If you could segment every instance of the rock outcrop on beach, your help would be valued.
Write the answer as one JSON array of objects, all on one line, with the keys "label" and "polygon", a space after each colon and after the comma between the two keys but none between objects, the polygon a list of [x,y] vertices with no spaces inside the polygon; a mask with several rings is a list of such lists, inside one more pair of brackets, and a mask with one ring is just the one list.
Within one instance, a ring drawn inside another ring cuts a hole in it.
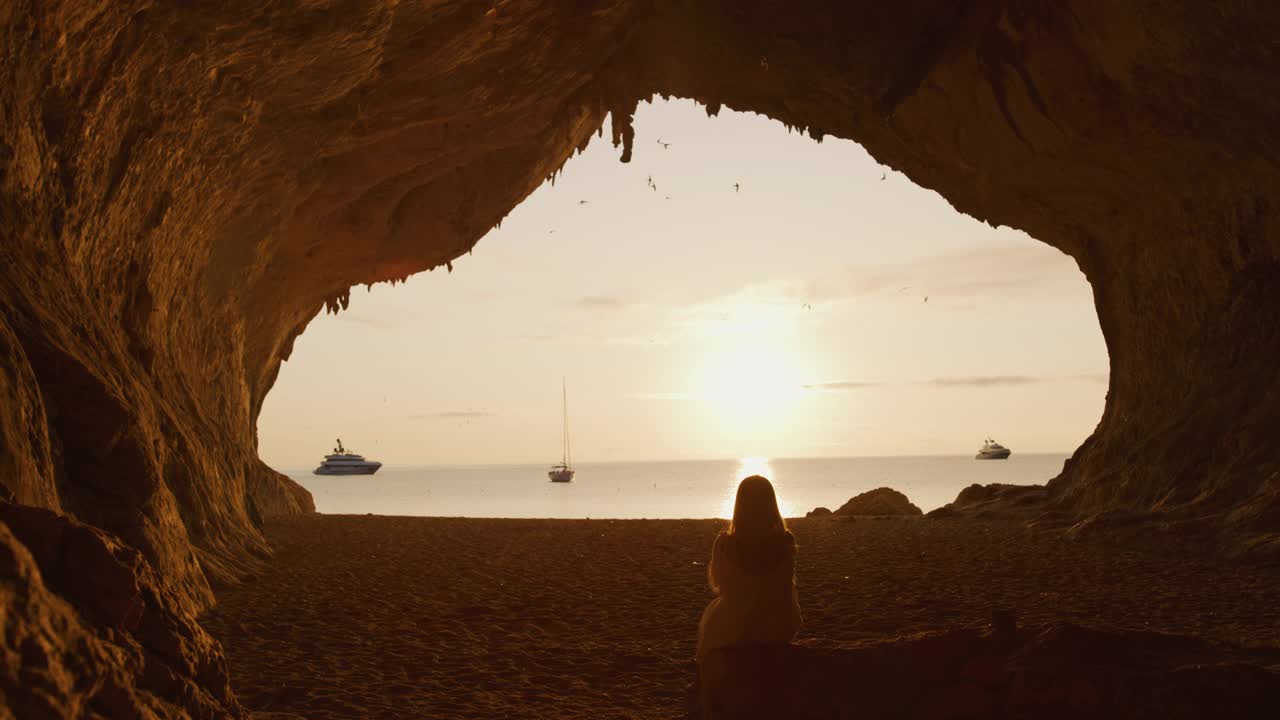
[{"label": "rock outcrop on beach", "polygon": [[840,645],[808,643],[776,648],[745,648],[713,651],[702,666],[697,704],[688,716],[729,720],[788,718],[799,720],[842,717],[931,718],[1127,718],[1138,717],[1203,718],[1210,717],[1271,718],[1280,713],[1280,652],[1210,645],[1197,639],[1155,633],[1096,631],[1072,625],[1057,625],[1010,632],[968,630],[924,634],[890,640]]},{"label": "rock outcrop on beach", "polygon": [[834,511],[834,515],[841,516],[919,516],[923,514],[921,509],[910,501],[905,494],[888,487],[882,487],[861,493],[849,500]]},{"label": "rock outcrop on beach", "polygon": [[[264,517],[310,511],[308,493],[257,459],[255,419],[294,340],[317,313],[345,310],[355,287],[447,267],[595,136],[607,116],[623,162],[631,158],[635,104],[657,95],[696,98],[712,115],[724,107],[762,113],[811,135],[853,138],[881,161],[980,220],[1017,227],[1072,256],[1091,285],[1112,365],[1105,412],[1096,430],[1047,488],[1053,502],[1080,516],[1125,509],[1201,519],[1231,535],[1274,536],[1280,528],[1280,374],[1280,234],[1277,57],[1280,9],[1270,5],[1043,3],[1004,0],[967,4],[906,0],[889,4],[740,2],[432,3],[406,2],[156,4],[145,0],[10,4],[0,13],[0,497],[93,525],[135,550],[184,611],[195,613],[213,603],[211,588],[251,573],[268,549],[258,527]],[[45,578],[63,575],[67,559],[35,555]]]},{"label": "rock outcrop on beach", "polygon": [[[1017,485],[996,483],[985,485],[973,484],[964,488],[953,502],[929,512],[929,518],[988,517],[993,515],[1020,516],[1025,518],[1048,517],[1045,513],[1052,503],[1049,490],[1043,485]],[[1070,517],[1069,513],[1052,511],[1048,514]]]}]

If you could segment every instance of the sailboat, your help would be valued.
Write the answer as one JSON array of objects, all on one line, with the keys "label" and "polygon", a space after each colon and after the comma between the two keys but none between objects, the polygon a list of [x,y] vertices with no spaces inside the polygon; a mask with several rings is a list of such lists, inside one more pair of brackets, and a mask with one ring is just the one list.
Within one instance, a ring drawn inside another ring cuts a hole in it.
[{"label": "sailboat", "polygon": [[551,482],[567,483],[573,480],[575,473],[570,464],[570,446],[567,413],[567,392],[562,379],[563,421],[562,462],[551,467],[548,472],[548,476]]}]

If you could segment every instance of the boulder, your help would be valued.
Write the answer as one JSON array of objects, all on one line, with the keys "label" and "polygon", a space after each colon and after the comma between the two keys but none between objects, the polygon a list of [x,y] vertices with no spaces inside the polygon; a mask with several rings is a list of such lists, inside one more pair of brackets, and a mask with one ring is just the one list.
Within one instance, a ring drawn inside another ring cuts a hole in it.
[{"label": "boulder", "polygon": [[961,490],[953,502],[931,511],[927,514],[931,519],[962,517],[973,518],[991,518],[996,517],[1015,518],[1025,521],[1033,521],[1043,526],[1044,521],[1061,512],[1052,508],[1047,488],[1042,485],[1018,485],[997,483],[987,485],[973,484]]},{"label": "boulder", "polygon": [[828,508],[824,507],[818,507],[807,513],[805,517],[808,518],[832,516],[833,512]]},{"label": "boulder", "polygon": [[923,514],[920,508],[912,503],[903,493],[887,487],[881,487],[860,494],[852,498],[833,513],[839,516],[919,516]]}]

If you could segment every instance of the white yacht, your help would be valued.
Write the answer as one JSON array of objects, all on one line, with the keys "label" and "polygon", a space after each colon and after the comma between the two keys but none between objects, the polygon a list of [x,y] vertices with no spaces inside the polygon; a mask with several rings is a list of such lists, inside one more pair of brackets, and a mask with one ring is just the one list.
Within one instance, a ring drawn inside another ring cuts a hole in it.
[{"label": "white yacht", "polygon": [[567,393],[562,380],[563,412],[562,462],[551,467],[548,472],[548,476],[551,482],[564,483],[570,482],[574,479],[575,473],[570,464],[570,449],[567,414]]},{"label": "white yacht", "polygon": [[340,438],[336,447],[312,473],[319,475],[372,475],[382,466],[381,462],[367,460],[361,455],[354,453],[343,447]]},{"label": "white yacht", "polygon": [[988,437],[975,457],[977,459],[985,459],[989,460],[998,459],[1006,459],[1011,455],[1011,450]]}]

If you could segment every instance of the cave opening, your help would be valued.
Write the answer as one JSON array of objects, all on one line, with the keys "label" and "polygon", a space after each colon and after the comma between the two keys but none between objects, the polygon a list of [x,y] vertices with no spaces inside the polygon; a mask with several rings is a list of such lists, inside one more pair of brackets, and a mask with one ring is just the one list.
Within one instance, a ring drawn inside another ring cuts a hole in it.
[{"label": "cave opening", "polygon": [[[680,158],[687,141],[630,122],[637,103],[653,96],[695,98],[710,111],[751,110],[812,135],[854,139],[895,173],[854,160],[863,217],[892,205],[883,193],[910,178],[974,219],[1017,228],[1069,256],[1088,279],[1091,299],[1073,305],[1105,335],[1109,377],[1103,417],[1058,476],[1028,505],[1000,506],[1000,489],[979,488],[970,507],[913,524],[797,518],[809,638],[859,640],[937,631],[919,644],[899,638],[797,678],[782,718],[867,714],[869,685],[889,715],[1215,715],[1225,707],[1276,710],[1275,556],[1280,549],[1280,373],[1280,268],[1276,68],[1280,12],[1265,3],[1024,3],[598,2],[309,2],[288,4],[8,3],[0,15],[0,230],[0,614],[5,620],[0,715],[248,717],[260,708],[308,717],[516,716],[593,717],[677,714],[696,617],[706,603],[707,548],[721,521],[384,518],[316,513],[309,492],[261,462],[277,443],[254,422],[297,338],[301,352],[270,402],[278,403],[324,332],[382,301],[357,292],[352,316],[307,327],[320,307],[348,308],[351,288],[441,269],[408,285],[443,289],[431,308],[468,317],[460,286],[531,208],[520,204],[613,117],[608,134],[660,188],[628,174],[624,193],[645,195],[646,209],[625,213],[579,193],[556,216],[600,223],[576,229],[580,260],[637,247],[663,258],[657,278],[724,270],[744,282],[683,297],[657,313],[656,278],[576,291],[601,268],[561,260],[553,270],[528,260],[529,276],[576,292],[553,296],[571,329],[605,325],[600,337],[636,340],[639,318],[679,318],[726,343],[668,365],[668,377],[621,391],[681,437],[705,437],[714,447],[687,455],[737,455],[744,468],[803,451],[762,445],[795,429],[819,443],[834,414],[796,422],[795,407],[846,408],[847,431],[895,392],[931,393],[924,422],[947,419],[942,398],[978,393],[994,414],[956,443],[994,432],[1024,455],[1026,422],[998,414],[1000,392],[1027,397],[1055,386],[981,356],[961,372],[871,358],[871,350],[911,343],[859,334],[862,365],[820,344],[858,326],[847,314],[868,307],[933,341],[1035,305],[1002,296],[983,315],[939,329],[937,314],[963,320],[955,286],[912,304],[870,291],[845,304],[807,293],[852,260],[862,270],[894,259],[820,255],[813,211],[712,217],[720,236],[679,244],[684,227],[664,227],[667,176],[641,163]],[[609,448],[599,435],[627,425],[589,405],[619,392],[545,352],[553,327],[489,352],[510,367],[535,367],[526,414],[469,398],[437,406],[369,387],[359,397],[414,402],[440,457],[508,444],[445,434],[444,421],[519,419],[524,460],[556,446],[556,381],[569,376],[578,450],[594,458],[638,458],[645,446]],[[724,157],[675,174],[703,204],[759,205],[789,188],[818,199],[834,185],[721,175]],[[989,626],[1007,653],[964,677],[943,673],[927,688],[898,669]],[[768,272],[744,273],[715,242],[768,229]],[[1051,366],[1061,390],[1101,396],[1100,367]],[[575,350],[572,360],[622,370],[616,359],[651,353],[635,342]],[[777,309],[776,347],[727,342],[762,317]],[[324,427],[304,437],[308,466],[333,434],[380,453],[345,428]],[[1009,646],[996,605],[1013,605],[1027,625]],[[454,336],[423,360],[395,346],[381,354],[429,363],[464,343]],[[314,396],[339,393],[344,370],[330,368]],[[519,204],[522,208],[467,259],[473,244]],[[682,264],[692,246],[709,251],[710,265]],[[1050,334],[1026,345],[1036,352],[1065,340]],[[929,214],[920,206],[897,215],[898,225]],[[481,368],[434,366],[442,378]],[[904,243],[843,244],[887,251]]]},{"label": "cave opening", "polygon": [[[611,499],[597,494],[574,504],[550,497],[506,499],[491,466],[503,464],[509,477],[534,479],[559,450],[560,378],[570,384],[576,458],[583,463],[683,461],[771,457],[784,477],[814,470],[777,463],[778,458],[899,457],[886,479],[911,483],[910,456],[970,456],[986,435],[996,435],[1016,450],[1013,473],[957,476],[950,485],[915,484],[925,510],[941,506],[971,482],[1045,483],[1098,422],[1107,385],[1107,358],[1088,283],[1070,257],[1015,230],[987,225],[955,211],[941,196],[880,165],[858,144],[832,137],[817,141],[763,116],[724,110],[714,117],[692,100],[656,100],[637,107],[632,161],[622,164],[608,142],[597,139],[448,268],[352,292],[349,308],[312,319],[268,395],[258,422],[260,457],[311,489],[321,512],[436,515],[583,517]],[[387,492],[351,493],[343,478],[314,478],[310,472],[335,436],[386,465]],[[649,498],[618,516],[700,517],[723,512]],[[796,514],[844,499],[842,484],[823,498],[804,491],[786,510]],[[434,490],[407,491],[406,466],[432,466]],[[717,478],[731,471],[709,465],[702,472]]]}]

